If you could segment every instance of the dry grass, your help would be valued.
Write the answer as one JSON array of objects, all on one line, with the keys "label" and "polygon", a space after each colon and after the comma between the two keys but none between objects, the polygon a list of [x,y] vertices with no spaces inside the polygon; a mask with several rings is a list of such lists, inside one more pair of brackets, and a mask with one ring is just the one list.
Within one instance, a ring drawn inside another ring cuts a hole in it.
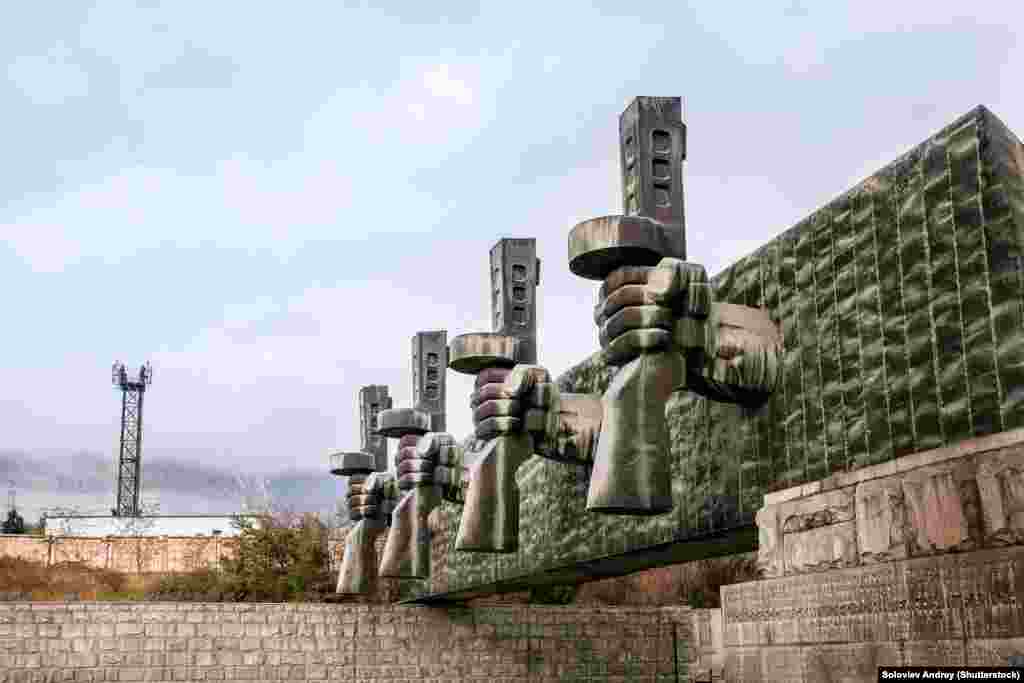
[{"label": "dry grass", "polygon": [[110,570],[91,568],[80,562],[66,562],[47,567],[41,563],[0,555],[0,583],[8,599],[19,599],[47,601],[75,599],[80,600],[142,600],[159,579],[157,575],[130,575]]},{"label": "dry grass", "polygon": [[725,585],[758,579],[755,553],[723,557],[647,570],[624,576],[596,581],[581,585],[576,596],[576,604],[633,605],[652,606],[685,604],[695,608],[709,608],[720,607],[720,587]]}]

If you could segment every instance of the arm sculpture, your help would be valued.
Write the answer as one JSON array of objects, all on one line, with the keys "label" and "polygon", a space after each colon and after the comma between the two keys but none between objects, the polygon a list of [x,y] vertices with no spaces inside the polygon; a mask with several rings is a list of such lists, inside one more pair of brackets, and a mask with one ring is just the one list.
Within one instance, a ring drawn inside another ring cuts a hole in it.
[{"label": "arm sculpture", "polygon": [[[648,514],[671,510],[667,470],[669,443],[664,413],[668,397],[676,390],[690,390],[716,401],[756,406],[769,398],[778,381],[782,348],[777,328],[764,310],[713,301],[711,287],[701,266],[666,257],[655,267],[623,266],[606,276],[595,312],[601,346],[608,363],[620,367],[604,395],[561,393],[545,369],[529,364],[481,371],[471,403],[478,446],[474,453],[460,532],[461,549],[497,552],[515,550],[518,533],[518,493],[513,474],[524,458],[510,458],[501,438],[528,441],[529,446],[516,452],[534,453],[556,461],[594,464],[587,508],[609,513]],[[636,466],[644,461],[665,466]]]},{"label": "arm sculpture", "polygon": [[352,476],[349,481],[348,501],[351,519],[356,522],[347,538],[336,592],[342,594],[364,594],[372,592],[377,578],[377,562],[375,544],[377,537],[388,529],[388,523],[398,492],[394,478],[389,472],[375,472],[366,476]]},{"label": "arm sculpture", "polygon": [[421,436],[410,435],[401,437],[397,458],[398,488],[405,492],[392,513],[392,526],[385,545],[380,571],[382,576],[401,578],[427,578],[430,574],[430,546],[431,536],[428,524],[429,514],[452,487],[436,480],[435,472],[443,462],[441,480],[447,480],[455,470],[451,469],[458,457],[458,446],[448,433],[432,432]]}]

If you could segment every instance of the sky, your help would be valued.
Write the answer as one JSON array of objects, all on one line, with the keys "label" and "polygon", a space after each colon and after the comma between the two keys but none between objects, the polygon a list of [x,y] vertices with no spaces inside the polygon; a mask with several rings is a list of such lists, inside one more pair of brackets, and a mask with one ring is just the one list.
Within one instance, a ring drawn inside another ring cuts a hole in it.
[{"label": "sky", "polygon": [[[543,265],[538,307],[540,361],[556,376],[599,348],[591,313],[597,285],[573,276],[567,268],[567,234],[582,219],[621,212],[617,148],[617,116],[636,95],[682,96],[689,134],[685,179],[688,257],[717,273],[978,104],[984,104],[1019,134],[1024,134],[1024,3],[999,2],[572,2],[292,2],[10,3],[0,22],[0,286],[3,302],[0,366],[0,448],[59,454],[83,449],[116,455],[120,405],[110,381],[111,362],[153,363],[154,381],[146,396],[144,457],[171,457],[266,471],[324,467],[333,450],[359,448],[356,395],[363,384],[387,384],[397,408],[410,405],[410,337],[418,330],[489,331],[488,250],[501,237],[536,237]],[[459,439],[469,433],[471,378],[448,372],[448,426]]]}]

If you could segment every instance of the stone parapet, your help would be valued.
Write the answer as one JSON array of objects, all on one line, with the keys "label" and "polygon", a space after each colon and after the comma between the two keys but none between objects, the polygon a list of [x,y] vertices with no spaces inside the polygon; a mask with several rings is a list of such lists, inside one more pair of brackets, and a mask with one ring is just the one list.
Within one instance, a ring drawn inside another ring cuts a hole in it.
[{"label": "stone parapet", "polygon": [[723,633],[725,649],[725,681],[876,681],[877,666],[1008,666],[1008,657],[1024,653],[1024,547],[1018,546],[903,560],[731,585],[722,588]]},{"label": "stone parapet", "polygon": [[950,446],[919,453],[764,496],[766,504],[758,513],[760,567],[766,577],[778,577],[844,567],[865,566],[891,561],[1024,543],[1024,428],[989,436],[969,439]]},{"label": "stone parapet", "polygon": [[0,680],[156,681],[238,680],[313,681],[562,681],[686,681],[689,610],[680,607],[660,610],[540,607],[438,608],[370,605],[171,603],[0,603]]}]

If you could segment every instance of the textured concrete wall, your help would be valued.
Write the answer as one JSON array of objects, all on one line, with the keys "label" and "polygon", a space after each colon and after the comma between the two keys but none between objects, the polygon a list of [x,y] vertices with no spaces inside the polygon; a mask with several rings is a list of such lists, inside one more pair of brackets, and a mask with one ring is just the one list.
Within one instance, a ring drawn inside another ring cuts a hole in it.
[{"label": "textured concrete wall", "polygon": [[0,535],[0,556],[11,556],[51,565],[63,562],[82,562],[91,567],[112,569],[129,573],[168,572],[190,571],[202,567],[218,565],[220,557],[232,554],[237,540],[205,537],[128,538],[124,537],[45,537],[18,535]]},{"label": "textured concrete wall", "polygon": [[957,445],[926,451],[767,495],[757,518],[760,535],[758,563],[765,577],[799,574],[834,568],[873,564],[915,557],[1024,544],[1024,428],[961,441]]},{"label": "textured concrete wall", "polygon": [[1019,546],[899,561],[726,586],[722,589],[725,654],[725,680],[815,682],[825,680],[864,682],[877,680],[877,666],[1007,666],[1011,655],[1024,655],[1024,549]]},{"label": "textured concrete wall", "polygon": [[356,682],[395,681],[620,681],[686,681],[689,619],[688,610],[582,609],[542,607],[501,607],[468,609],[335,605],[172,603],[0,603],[0,681],[148,681],[253,680],[298,681],[338,680]]},{"label": "textured concrete wall", "polygon": [[[680,393],[667,406],[672,442],[673,513],[640,520],[585,512],[589,470],[532,458],[517,473],[522,497],[519,553],[509,555],[484,555],[452,552],[460,509],[447,504],[431,520],[436,531],[434,584],[424,583],[414,593],[436,593],[555,572],[612,555],[640,555],[659,544],[688,540],[723,529],[751,526],[766,493],[960,441],[1024,426],[1024,147],[989,111],[977,108],[714,278],[717,299],[766,308],[784,333],[784,374],[776,395],[756,413]],[[565,391],[603,391],[610,376],[597,354],[559,378]],[[595,331],[580,330],[582,345]]]}]

